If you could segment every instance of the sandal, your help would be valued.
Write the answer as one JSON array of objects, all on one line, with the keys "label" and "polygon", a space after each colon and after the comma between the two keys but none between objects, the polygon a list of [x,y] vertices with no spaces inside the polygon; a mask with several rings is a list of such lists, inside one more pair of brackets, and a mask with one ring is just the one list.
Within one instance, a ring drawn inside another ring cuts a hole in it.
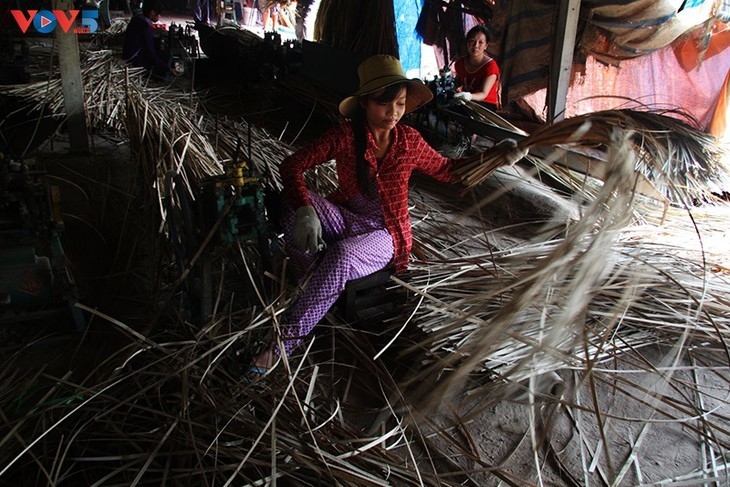
[{"label": "sandal", "polygon": [[[269,349],[258,356],[248,368],[245,375],[252,381],[258,380],[266,376],[277,366],[280,359]],[[266,359],[261,360],[262,356]]]},{"label": "sandal", "polygon": [[254,366],[250,366],[248,370],[248,373],[254,375],[258,375],[263,376],[267,374],[269,369],[262,367]]}]

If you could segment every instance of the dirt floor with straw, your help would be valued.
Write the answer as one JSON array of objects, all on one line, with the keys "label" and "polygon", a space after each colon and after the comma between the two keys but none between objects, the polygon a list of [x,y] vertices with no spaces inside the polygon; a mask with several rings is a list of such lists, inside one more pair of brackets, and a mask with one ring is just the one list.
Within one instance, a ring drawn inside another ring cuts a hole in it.
[{"label": "dirt floor with straw", "polygon": [[[126,417],[152,439],[160,428],[144,424],[145,414],[166,424],[177,424],[164,408],[196,397],[202,414],[186,424],[192,429],[221,428],[210,443],[251,455],[261,479],[277,470],[264,464],[275,454],[256,455],[246,447],[261,432],[249,425],[258,420],[276,435],[287,456],[279,459],[283,485],[334,485],[333,478],[346,485],[659,485],[727,485],[725,445],[730,444],[727,351],[712,340],[713,330],[691,331],[701,337],[692,341],[679,330],[653,335],[638,323],[629,333],[585,343],[582,359],[560,358],[557,370],[553,361],[519,353],[520,346],[538,339],[515,322],[513,343],[494,352],[485,367],[473,367],[457,395],[440,390],[441,378],[469,359],[468,351],[457,361],[447,357],[442,365],[435,363],[466,338],[482,320],[476,314],[450,329],[449,320],[471,306],[493,306],[505,297],[485,287],[484,293],[497,299],[469,302],[468,293],[491,280],[507,279],[519,260],[539,267],[552,244],[541,233],[556,234],[587,211],[573,200],[555,197],[556,189],[538,180],[528,167],[501,168],[466,199],[451,187],[416,179],[412,199],[417,269],[402,284],[409,294],[405,311],[422,314],[409,333],[397,333],[412,317],[400,315],[383,323],[348,326],[334,312],[319,326],[311,349],[293,358],[291,368],[304,371],[295,386],[290,386],[282,367],[265,384],[236,386],[251,350],[225,358],[226,374],[206,382],[219,365],[213,361],[203,373],[193,369],[199,360],[214,353],[219,344],[206,345],[202,336],[225,329],[231,335],[256,320],[256,305],[248,315],[232,306],[222,322],[189,332],[197,344],[189,349],[175,332],[164,333],[165,326],[178,325],[187,331],[185,294],[160,291],[177,275],[161,234],[157,204],[145,197],[151,183],[126,139],[105,134],[95,135],[91,157],[71,156],[62,132],[41,147],[35,161],[62,190],[64,223],[63,243],[91,319],[83,339],[67,328],[48,338],[48,328],[21,331],[22,340],[38,339],[19,354],[16,342],[3,354],[14,369],[50,377],[103,377],[112,357],[131,343],[141,346],[107,375],[114,378],[126,367],[139,366],[140,374],[132,382],[158,397],[133,396],[138,411],[122,395],[105,397],[107,409],[93,415],[95,422],[127,422],[114,411],[123,405],[135,413]],[[289,147],[301,146],[332,124],[274,84],[237,81],[200,73],[198,98],[207,118],[241,117]],[[291,420],[279,410],[279,391],[301,388],[307,412]],[[233,410],[246,408],[254,419],[230,438],[220,424],[229,401]],[[333,466],[367,452],[375,457],[341,475],[315,474],[317,461]],[[705,250],[723,287],[728,275],[721,245],[707,241]],[[166,370],[148,367],[180,359],[173,385],[147,386]],[[593,292],[607,300],[616,299],[627,274]],[[457,209],[500,193],[473,215],[460,214]],[[327,434],[335,444],[355,440],[338,457],[326,451]],[[727,310],[714,313],[717,335],[726,336]],[[643,309],[624,320],[650,321],[655,310]],[[468,260],[454,249],[471,246],[483,254]],[[614,258],[623,269],[632,266],[620,260],[634,251],[629,244]],[[428,394],[447,399],[435,409],[426,407]],[[18,409],[45,402],[30,393]],[[561,310],[546,306],[543,316],[528,315],[533,323]],[[85,465],[84,452],[74,450],[69,461]],[[556,342],[542,354],[563,354],[562,344]],[[676,274],[660,268],[667,281],[676,282],[680,263]],[[180,389],[193,391],[192,396],[165,395]],[[605,345],[613,340],[621,343],[621,354]],[[319,422],[323,429],[305,428],[306,421]],[[709,301],[722,301],[722,292],[707,295]],[[720,232],[727,234],[725,217],[719,216]],[[281,418],[274,426],[267,422],[278,410]],[[225,394],[213,393],[219,384],[226,384]],[[400,417],[409,417],[407,429],[398,423]],[[224,470],[233,477],[237,461]],[[89,428],[79,419],[78,435]],[[449,333],[438,341],[442,323]],[[688,306],[679,299],[666,307]],[[180,470],[185,472],[185,455],[180,455]],[[310,444],[323,444],[322,451],[311,450]],[[517,369],[537,372],[511,375]],[[636,229],[635,240],[647,241]],[[211,130],[211,141],[222,135]],[[389,380],[404,380],[397,388]],[[489,329],[479,331],[487,340]],[[550,292],[561,293],[558,284]]]},{"label": "dirt floor with straw", "polygon": [[[507,484],[525,479],[545,485],[599,485],[611,478],[603,469],[618,469],[619,465],[581,464],[581,451],[591,447],[575,432],[577,425],[590,437],[600,436],[600,428],[577,409],[565,407],[549,400],[535,410],[530,403],[541,399],[517,392],[513,399],[502,401],[485,410],[480,407],[482,400],[477,393],[453,416],[461,418],[445,429],[454,428],[454,440],[463,442],[475,460],[509,472],[515,477],[502,479]],[[124,254],[126,245],[115,232],[115,218],[110,218],[100,233],[79,222],[97,219],[93,194],[79,201],[73,185],[64,188],[64,207],[67,214],[65,238],[66,247],[86,297],[103,308],[109,314],[132,326],[149,319],[150,305],[145,299],[147,292],[140,284],[150,281],[150,276],[140,277],[115,269],[131,256]],[[636,399],[617,398],[614,393],[615,384],[604,384],[595,391],[595,399],[610,412],[610,417],[623,418],[608,448],[628,459],[641,444],[641,455],[621,474],[626,480],[617,485],[648,484],[667,477],[668,472],[681,473],[707,461],[694,433],[686,427],[657,416],[653,407]],[[229,84],[226,90],[211,92],[210,110],[233,111],[230,99],[262,101],[260,106],[242,104],[240,115],[253,118],[257,124],[285,138],[295,129],[305,127],[307,136],[300,137],[299,144],[326,126],[326,121],[303,123],[307,113],[286,97],[265,87]],[[94,148],[95,156],[89,160],[81,160],[63,155],[66,147],[60,142],[56,151],[42,153],[46,169],[55,177],[73,182],[92,192],[96,183],[114,181],[121,183],[134,179],[128,173],[129,148],[121,141],[98,139]],[[566,218],[570,210],[558,207],[552,198],[517,195],[494,205],[495,214],[507,210],[510,217],[494,219],[495,227],[518,220],[517,214],[526,219]],[[355,413],[351,420],[365,429],[374,427],[377,415],[365,413],[370,407],[383,407],[368,403],[367,394],[356,390],[370,388],[367,384],[355,384],[342,398]],[[61,364],[65,364],[68,353],[83,357],[93,369],[94,356],[86,350],[72,352],[73,344],[67,343],[55,351]],[[643,350],[642,360],[655,360],[658,367],[666,353],[662,348],[649,345]],[[640,377],[645,374],[624,357],[616,363],[625,374]],[[726,382],[707,372],[701,380],[708,389],[722,390]],[[534,478],[535,450],[551,452],[543,460],[542,479]],[[497,232],[493,238],[504,246],[520,240],[514,234]],[[551,433],[541,440],[532,435],[536,422]],[[576,379],[568,369],[559,374],[572,388]],[[144,259],[144,244],[135,241],[136,259]],[[730,412],[721,399],[706,408]],[[478,481],[478,485],[499,485],[488,476]],[[457,457],[440,459],[447,463],[469,463]],[[127,183],[119,191],[133,190],[133,183]],[[594,407],[593,398],[585,398],[587,408]],[[153,268],[141,264],[139,269],[154,272]],[[48,361],[49,353],[43,349],[43,362]],[[535,441],[545,442],[544,447],[536,447]],[[671,395],[688,393],[681,391],[667,392]],[[106,245],[119,240],[120,246]],[[642,381],[653,382],[654,378],[646,377]],[[113,278],[118,273],[126,278]],[[105,356],[100,351],[97,361]]]}]

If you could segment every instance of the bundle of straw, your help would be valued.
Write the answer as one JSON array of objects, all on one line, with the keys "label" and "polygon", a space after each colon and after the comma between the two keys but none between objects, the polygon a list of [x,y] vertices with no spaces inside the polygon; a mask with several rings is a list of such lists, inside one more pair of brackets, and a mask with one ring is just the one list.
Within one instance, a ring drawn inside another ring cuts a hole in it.
[{"label": "bundle of straw", "polygon": [[[720,163],[722,148],[713,137],[693,125],[665,112],[642,111],[625,109],[596,112],[574,117],[540,128],[518,144],[522,148],[552,147],[557,145],[604,149],[607,145],[615,127],[624,129],[638,155],[636,170],[645,176],[671,201],[678,204],[694,205],[697,200],[704,201],[713,199],[712,192],[721,193],[730,188],[730,175]],[[506,148],[477,156],[459,170],[465,186],[471,188],[483,181],[497,168],[504,164]]]},{"label": "bundle of straw", "polygon": [[[190,97],[178,91],[172,91],[163,86],[148,84],[143,68],[130,68],[113,50],[88,50],[82,52],[81,67],[88,128],[118,132],[123,129],[128,84],[138,85],[148,98],[153,99],[163,97],[169,102],[186,103]],[[0,93],[27,102],[19,109],[28,110],[43,110],[55,117],[65,117],[65,110],[63,93],[59,71],[55,67],[46,79],[23,85],[0,86]]]}]

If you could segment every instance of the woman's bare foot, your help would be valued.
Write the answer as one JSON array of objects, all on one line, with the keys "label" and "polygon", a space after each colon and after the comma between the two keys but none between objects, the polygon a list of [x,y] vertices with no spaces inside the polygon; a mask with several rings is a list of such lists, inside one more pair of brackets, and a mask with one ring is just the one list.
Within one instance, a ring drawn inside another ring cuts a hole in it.
[{"label": "woman's bare foot", "polygon": [[271,348],[267,348],[255,358],[253,364],[249,369],[250,375],[257,375],[261,376],[266,375],[271,368],[274,363],[276,356],[274,352]]}]

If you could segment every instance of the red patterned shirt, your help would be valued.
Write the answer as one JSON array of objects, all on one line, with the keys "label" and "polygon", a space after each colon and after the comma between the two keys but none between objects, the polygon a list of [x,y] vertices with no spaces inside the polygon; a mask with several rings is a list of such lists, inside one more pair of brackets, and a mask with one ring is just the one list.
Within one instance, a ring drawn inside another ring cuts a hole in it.
[{"label": "red patterned shirt", "polygon": [[[385,224],[394,241],[394,261],[396,272],[401,273],[406,270],[412,245],[412,232],[408,207],[409,179],[413,171],[419,171],[443,182],[457,181],[451,172],[454,161],[443,156],[431,147],[414,128],[398,123],[393,130],[392,144],[379,165],[374,155],[375,143],[369,130],[365,158],[371,167],[371,175],[377,182]],[[360,193],[356,172],[353,127],[349,121],[327,131],[312,143],[286,158],[282,163],[280,170],[285,194],[293,208],[311,204],[308,197],[304,174],[306,170],[331,160],[335,160],[339,188],[327,197],[332,201],[340,204]]]}]

